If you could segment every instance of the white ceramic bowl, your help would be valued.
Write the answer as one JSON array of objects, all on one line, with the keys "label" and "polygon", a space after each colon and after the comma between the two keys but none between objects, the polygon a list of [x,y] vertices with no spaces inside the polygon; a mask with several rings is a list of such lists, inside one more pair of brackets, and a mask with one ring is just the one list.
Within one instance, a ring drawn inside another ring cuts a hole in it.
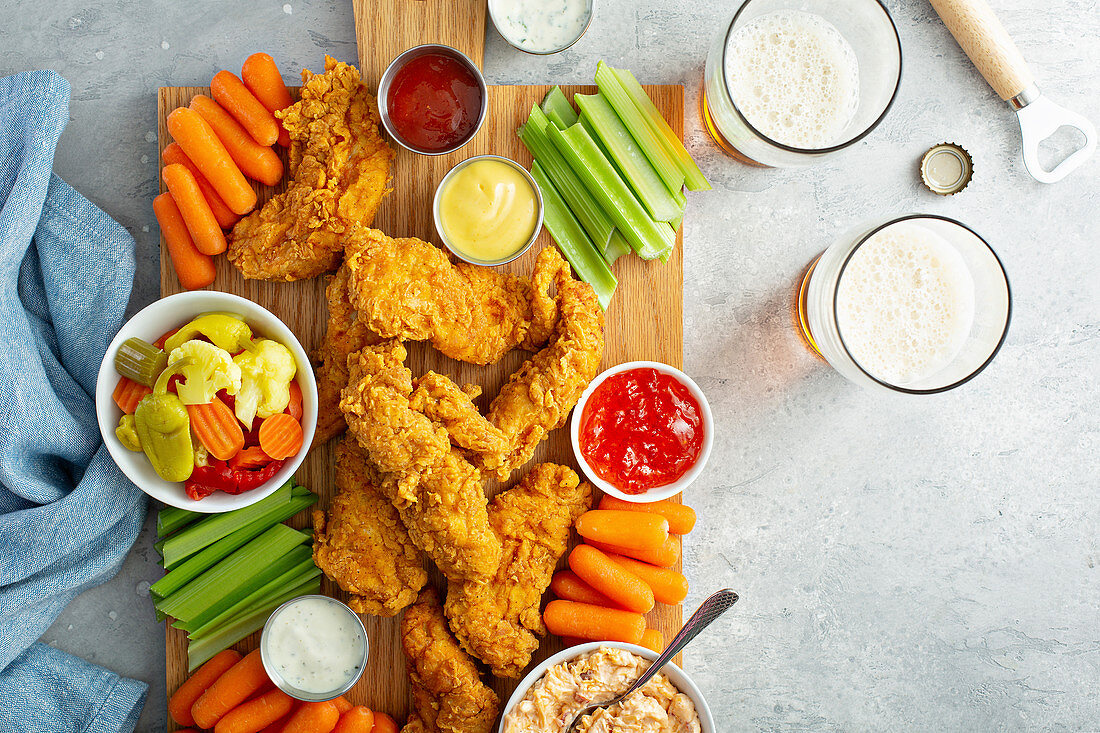
[{"label": "white ceramic bowl", "polygon": [[[306,353],[290,329],[272,313],[252,301],[231,294],[214,291],[193,291],[166,297],[144,308],[125,324],[108,347],[98,374],[96,390],[96,410],[101,433],[112,458],[127,477],[148,495],[169,505],[203,513],[218,513],[248,506],[268,496],[289,479],[302,463],[314,436],[317,418],[318,400],[315,378]],[[304,446],[297,456],[287,461],[271,480],[256,488],[238,495],[217,492],[199,501],[189,499],[182,483],[166,482],[158,476],[143,453],[128,451],[114,433],[122,414],[111,397],[118,378],[114,365],[115,356],[121,344],[133,336],[152,342],[171,329],[180,327],[200,314],[213,311],[233,313],[242,316],[256,333],[282,343],[290,349],[297,363],[297,380],[302,390]]]},{"label": "white ceramic bowl", "polygon": [[[636,503],[649,503],[668,499],[684,491],[701,473],[707,462],[713,445],[714,425],[712,414],[706,397],[696,383],[680,370],[663,363],[648,361],[635,361],[621,364],[604,371],[593,380],[582,394],[573,412],[570,425],[570,437],[575,457],[583,472],[592,483],[604,492],[620,499]],[[587,463],[580,448],[579,433],[581,418],[588,399],[608,377],[638,368],[651,368],[674,377],[687,387],[700,406],[703,418],[704,438],[702,449],[696,463],[677,481],[663,486],[655,487],[641,494],[626,493],[600,477]]]},{"label": "white ceramic bowl", "polygon": [[[504,713],[498,728],[498,733],[504,733],[504,718],[523,698],[531,687],[540,679],[549,668],[562,663],[571,661],[583,655],[597,650],[601,647],[608,647],[626,650],[651,661],[656,660],[659,655],[651,650],[640,646],[618,642],[590,642],[568,648],[546,659],[523,678],[503,708]],[[673,663],[669,663],[661,671],[678,690],[691,698],[700,719],[702,733],[716,733],[716,728],[710,710],[699,688],[683,670]]]}]

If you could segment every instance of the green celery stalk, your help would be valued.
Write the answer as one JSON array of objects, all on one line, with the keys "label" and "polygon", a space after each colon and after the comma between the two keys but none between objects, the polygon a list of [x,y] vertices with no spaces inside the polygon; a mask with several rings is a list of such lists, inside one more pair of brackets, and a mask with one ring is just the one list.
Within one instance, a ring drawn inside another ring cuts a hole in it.
[{"label": "green celery stalk", "polygon": [[660,221],[669,221],[680,215],[681,210],[661,178],[606,99],[601,94],[584,95],[576,94],[574,100],[595,132],[609,156],[653,219]]},{"label": "green celery stalk", "polygon": [[176,507],[164,507],[157,512],[156,531],[158,538],[164,538],[181,528],[209,515]]},{"label": "green celery stalk", "polygon": [[311,556],[303,560],[226,609],[205,623],[198,625],[187,623],[177,627],[189,632],[189,639],[193,641],[204,637],[235,617],[252,611],[287,589],[319,576],[321,572],[314,564]]},{"label": "green celery stalk", "polygon": [[154,548],[157,553],[161,556],[161,560],[163,561],[163,546],[167,540],[166,536],[165,538],[161,538],[154,543]]},{"label": "green celery stalk", "polygon": [[582,112],[578,120],[579,124],[583,127],[596,144],[604,156],[614,165],[617,172],[622,178],[622,172],[612,157],[609,151],[604,144],[595,128],[592,124],[587,115]]},{"label": "green celery stalk", "polygon": [[166,598],[203,572],[266,530],[273,525],[288,519],[317,501],[318,497],[310,491],[303,495],[293,495],[289,503],[281,507],[275,513],[259,517],[225,537],[188,558],[149,587],[150,593],[154,600]]},{"label": "green celery stalk", "polygon": [[544,207],[543,222],[561,251],[581,279],[593,287],[602,308],[606,311],[617,286],[617,281],[602,256],[585,234],[583,229],[549,180],[545,172],[536,159],[532,165],[531,172],[542,193]]},{"label": "green celery stalk", "polygon": [[264,499],[245,508],[210,516],[196,523],[167,539],[162,548],[165,566],[169,571],[184,560],[205,547],[212,544],[272,509],[286,504],[291,498],[292,487],[289,482]]},{"label": "green celery stalk", "polygon": [[528,122],[519,128],[518,135],[533,157],[542,166],[550,181],[576,217],[592,242],[602,251],[610,238],[615,225],[610,217],[592,195],[547,136],[546,129],[554,126],[538,106],[532,108]]},{"label": "green celery stalk", "polygon": [[307,536],[282,524],[276,524],[254,539],[171,595],[155,603],[158,609],[179,620],[187,621],[192,619],[217,600],[236,591],[243,586],[274,559],[286,555],[291,549],[306,542]]},{"label": "green celery stalk", "polygon": [[541,109],[546,115],[559,129],[563,129],[576,123],[578,119],[578,114],[574,109],[559,86],[554,85],[545,96],[541,105]]},{"label": "green celery stalk", "polygon": [[[665,149],[677,162],[685,176],[685,182],[689,190],[711,190],[711,186],[676,134],[668,124],[630,70],[606,67],[614,76],[640,112]],[[602,61],[598,64],[597,77],[600,73],[599,66],[606,66]]]},{"label": "green celery stalk", "polygon": [[613,232],[607,248],[603,253],[604,258],[609,264],[613,264],[619,257],[628,254],[632,251],[629,244],[618,229]]},{"label": "green celery stalk", "polygon": [[667,223],[654,221],[647,213],[624,182],[615,171],[612,164],[600,152],[594,141],[579,124],[561,132],[551,125],[546,128],[547,135],[589,191],[611,217],[617,228],[638,255],[645,259],[656,259],[669,252],[674,245],[674,233]]}]

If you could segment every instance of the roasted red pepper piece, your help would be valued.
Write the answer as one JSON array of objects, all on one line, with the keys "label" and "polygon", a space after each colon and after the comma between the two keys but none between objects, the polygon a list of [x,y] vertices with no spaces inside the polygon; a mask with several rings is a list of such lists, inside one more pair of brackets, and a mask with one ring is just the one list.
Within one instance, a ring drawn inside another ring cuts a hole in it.
[{"label": "roasted red pepper piece", "polygon": [[243,470],[234,472],[237,478],[237,490],[228,493],[242,493],[256,488],[271,479],[281,468],[284,462],[281,460],[276,460],[257,470]]},{"label": "roasted red pepper piece", "polygon": [[281,468],[284,461],[273,461],[258,470],[234,470],[225,461],[213,460],[206,466],[195,466],[191,476],[185,483],[185,490],[192,499],[199,500],[219,490],[234,495],[246,492],[258,487],[272,478]]}]

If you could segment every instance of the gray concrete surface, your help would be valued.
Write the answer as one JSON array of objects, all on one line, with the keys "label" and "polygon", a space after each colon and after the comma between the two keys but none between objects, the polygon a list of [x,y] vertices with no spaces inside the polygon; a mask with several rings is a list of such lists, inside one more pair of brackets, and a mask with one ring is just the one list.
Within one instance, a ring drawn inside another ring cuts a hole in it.
[{"label": "gray concrete surface", "polygon": [[[721,730],[1100,730],[1100,485],[1096,472],[1100,417],[1099,159],[1057,186],[1035,184],[1022,169],[1016,120],[966,61],[924,0],[887,0],[902,33],[906,66],[900,97],[882,128],[839,158],[802,171],[752,170],[721,155],[699,127],[699,86],[706,49],[737,3],[600,0],[593,28],[579,44],[561,55],[543,58],[516,53],[489,30],[484,72],[492,83],[586,82],[599,58],[630,67],[645,81],[686,85],[689,143],[716,190],[691,196],[686,224],[685,365],[711,398],[720,430],[711,465],[687,497],[701,517],[685,551],[693,607],[710,590],[728,584],[742,593],[742,603],[689,651],[687,666],[708,696]],[[135,234],[140,262],[132,309],[157,297],[156,230],[149,205],[155,190],[155,87],[203,82],[259,48],[274,53],[285,71],[319,64],[323,52],[351,62],[356,56],[350,2],[185,3],[84,0],[9,2],[0,7],[0,74],[49,66],[72,83],[72,120],[58,148],[57,171]],[[957,216],[988,237],[1004,260],[1015,292],[1015,315],[1005,348],[985,374],[950,394],[923,398],[884,397],[855,388],[803,352],[792,330],[787,300],[801,267],[843,231],[913,211]],[[162,628],[154,623],[143,589],[159,575],[147,529],[116,579],[79,597],[43,638],[57,646],[152,685],[139,731],[165,728]],[[1094,0],[994,0],[1045,90],[1060,102],[1100,122],[1100,13]],[[977,178],[962,196],[940,200],[920,189],[914,169],[921,150],[946,138],[963,143],[976,158]]]}]

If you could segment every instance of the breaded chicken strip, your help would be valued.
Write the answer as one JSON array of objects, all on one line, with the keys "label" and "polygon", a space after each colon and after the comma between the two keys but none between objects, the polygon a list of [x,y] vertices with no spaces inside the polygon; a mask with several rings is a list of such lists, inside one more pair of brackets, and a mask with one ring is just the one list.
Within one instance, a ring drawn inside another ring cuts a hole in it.
[{"label": "breaded chicken strip", "polygon": [[451,635],[435,590],[429,587],[422,592],[417,602],[407,609],[401,622],[402,648],[408,660],[408,674],[412,688],[414,711],[403,731],[407,733],[426,731],[430,733],[488,733],[492,730],[499,710],[500,702],[496,694],[482,682],[476,666]]},{"label": "breaded chicken strip", "polygon": [[493,674],[499,677],[519,678],[546,632],[540,613],[541,601],[558,561],[566,551],[571,529],[577,518],[592,506],[593,486],[581,482],[573,469],[545,462],[535,466],[517,486],[495,496],[488,510],[490,524],[502,543],[502,559],[495,575],[488,583],[449,583],[445,610],[452,629],[464,649],[490,666]]},{"label": "breaded chicken strip", "polygon": [[445,427],[453,444],[466,450],[498,452],[505,450],[506,444],[504,435],[481,415],[472,400],[481,394],[481,388],[475,385],[466,385],[461,388],[447,377],[433,372],[429,372],[415,381],[415,387],[410,400],[410,407]]},{"label": "breaded chicken strip", "polygon": [[357,612],[391,617],[413,602],[427,581],[422,554],[412,541],[395,508],[378,486],[382,481],[354,439],[344,438],[336,447],[336,487],[339,492],[329,507],[327,515],[318,509],[313,512],[314,526],[313,558],[316,565],[351,595],[347,604]]}]

